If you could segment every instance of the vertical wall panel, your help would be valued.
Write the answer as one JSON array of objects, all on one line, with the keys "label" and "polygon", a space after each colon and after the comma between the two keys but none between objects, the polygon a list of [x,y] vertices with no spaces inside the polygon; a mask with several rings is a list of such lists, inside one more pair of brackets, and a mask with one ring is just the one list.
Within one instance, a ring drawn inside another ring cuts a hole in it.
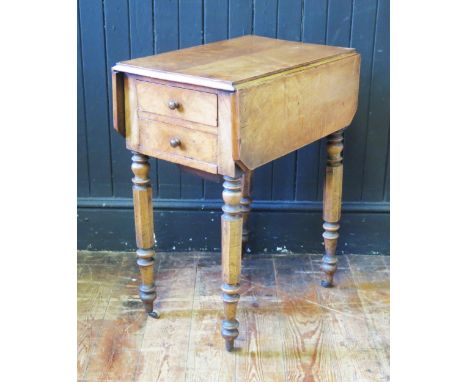
[{"label": "vertical wall panel", "polygon": [[83,80],[82,60],[81,53],[81,42],[80,23],[78,18],[77,49],[77,191],[78,197],[84,197],[89,196],[89,182],[87,150],[86,121],[84,103]]},{"label": "vertical wall panel", "polygon": [[384,200],[388,202],[390,201],[390,152],[389,147],[388,145],[387,152],[386,172],[385,177],[384,196]]},{"label": "vertical wall panel", "polygon": [[141,57],[153,54],[154,50],[153,21],[153,7],[152,0],[129,0],[129,18],[131,58]]},{"label": "vertical wall panel", "polygon": [[[133,58],[148,56],[154,54],[153,9],[153,0],[129,0],[129,21],[130,43],[130,56]],[[153,189],[153,196],[156,197],[159,195],[158,184],[158,173],[157,169],[158,165],[156,158],[150,158],[151,175],[151,181]],[[132,175],[130,169],[130,162],[127,166],[130,176]],[[129,179],[128,187],[131,191],[131,183]]]},{"label": "vertical wall panel", "polygon": [[179,41],[180,41],[179,45],[180,49],[203,44],[203,0],[179,0]]},{"label": "vertical wall panel", "polygon": [[[179,0],[179,47],[180,49],[202,44],[203,40],[202,32],[203,28],[202,22],[203,18],[202,11],[202,0]],[[196,176],[187,172],[181,171],[181,198],[186,199],[199,199],[203,197],[203,180]]]},{"label": "vertical wall panel", "polygon": [[[361,86],[358,111],[354,121],[346,133],[344,199],[350,201],[387,201],[389,197],[389,0],[282,0],[105,0],[101,1],[79,0],[78,36],[78,131],[78,196],[101,197],[130,197],[130,154],[126,151],[124,141],[112,129],[109,69],[116,61],[149,55],[252,33],[259,35],[290,40],[354,47],[362,54]],[[325,159],[325,146],[323,140],[255,170],[254,179],[254,199],[259,200],[322,200]],[[203,181],[189,174],[181,173],[177,165],[152,159],[153,170],[152,177],[158,197],[172,199],[220,199],[221,185]]]},{"label": "vertical wall panel", "polygon": [[90,196],[112,196],[111,159],[110,152],[108,108],[106,77],[105,43],[102,2],[87,0],[79,0],[79,7],[81,30],[81,41],[83,69],[84,99],[84,105],[86,112],[86,122],[88,142],[88,150],[90,189]]},{"label": "vertical wall panel", "polygon": [[[179,47],[179,9],[177,0],[154,0],[155,51],[155,53],[161,53],[178,49]],[[177,199],[181,197],[181,175],[179,167],[176,165],[159,159],[158,164],[158,188],[159,192],[158,196],[162,198]]]},{"label": "vertical wall panel", "polygon": [[304,0],[303,13],[303,41],[308,43],[325,44],[327,23],[327,18],[328,0]]},{"label": "vertical wall panel", "polygon": [[[204,0],[204,42],[209,43],[226,39],[228,38],[228,26],[229,24],[228,19],[229,17],[228,0]],[[215,183],[210,181],[204,181],[204,197],[207,199],[220,199],[222,191],[222,184]]]},{"label": "vertical wall panel", "polygon": [[213,42],[225,39],[227,38],[228,26],[228,0],[204,0],[204,27],[205,43]]},{"label": "vertical wall panel", "polygon": [[229,38],[233,38],[241,36],[252,33],[253,23],[253,0],[239,0],[235,1],[229,1]]},{"label": "vertical wall panel", "polygon": [[[329,0],[328,4],[327,19],[326,44],[330,45],[346,47],[350,45],[351,31],[352,24],[353,2],[352,0]],[[322,201],[323,195],[323,187],[325,175],[326,161],[327,156],[326,149],[326,139],[322,139],[319,144],[319,152],[318,175],[317,183],[318,187],[317,199]]]},{"label": "vertical wall panel", "polygon": [[[319,181],[318,174],[319,176],[320,152],[320,142],[316,142],[308,146],[297,151],[296,186],[296,200],[315,200],[317,196]],[[324,44],[326,38],[327,12],[328,0],[305,0],[303,12],[303,41],[309,43]]]},{"label": "vertical wall panel", "polygon": [[[272,177],[272,200],[293,200],[295,197],[294,193],[295,189],[296,163],[296,151],[280,158],[273,162]],[[302,0],[279,0],[278,7],[278,16],[277,37],[281,39],[296,41],[301,41],[301,35]]]},{"label": "vertical wall panel", "polygon": [[[130,44],[129,23],[128,4],[126,0],[104,0],[104,7],[105,34],[106,42],[106,63],[108,98],[108,108],[110,115],[109,123],[112,123],[112,86],[111,67],[117,62],[130,59]],[[125,142],[120,135],[115,133],[111,128],[110,140],[111,144],[113,191],[114,196],[123,197],[130,197],[131,193],[130,178],[131,180],[130,162],[131,155],[125,146]]]},{"label": "vertical wall panel", "polygon": [[[254,34],[267,37],[275,38],[277,34],[277,30],[278,0],[254,0],[254,7],[253,28]],[[268,163],[255,170],[253,178],[253,198],[256,200],[267,200],[272,198],[272,163]]]},{"label": "vertical wall panel", "polygon": [[373,52],[373,57],[371,91],[367,137],[365,158],[364,163],[364,173],[362,198],[367,201],[378,201],[382,200],[384,194],[388,139],[389,139],[389,121],[390,117],[389,102],[390,89],[389,66],[389,20],[387,16],[389,13],[389,0],[380,0],[378,4],[375,37],[375,46]]},{"label": "vertical wall panel", "polygon": [[161,53],[178,49],[179,30],[178,19],[179,10],[178,5],[178,0],[154,0],[154,11],[155,53]]},{"label": "vertical wall panel", "polygon": [[368,117],[368,111],[370,92],[372,58],[374,43],[375,21],[377,5],[375,0],[355,0],[353,16],[353,23],[351,39],[351,46],[357,49],[361,56],[361,65],[358,109],[353,121],[349,128],[345,134],[345,153],[344,184],[343,198],[346,200],[356,201],[361,200],[362,196],[363,171],[365,155]]},{"label": "vertical wall panel", "polygon": [[277,29],[278,4],[278,0],[254,0],[254,34],[267,37],[276,37]]},{"label": "vertical wall panel", "polygon": [[353,0],[335,0],[329,0],[328,7],[327,33],[326,38],[326,43],[330,45],[346,47],[349,46],[351,33],[351,25],[353,9]]}]

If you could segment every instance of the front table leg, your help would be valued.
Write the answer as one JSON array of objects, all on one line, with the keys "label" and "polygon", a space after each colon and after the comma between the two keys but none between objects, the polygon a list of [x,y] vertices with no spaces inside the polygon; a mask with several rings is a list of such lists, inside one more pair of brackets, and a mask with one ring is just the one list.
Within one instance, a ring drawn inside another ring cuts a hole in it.
[{"label": "front table leg", "polygon": [[239,324],[236,318],[236,311],[239,298],[242,243],[242,211],[240,201],[242,196],[241,189],[241,176],[232,177],[224,176],[224,181],[223,185],[224,189],[222,194],[224,202],[222,209],[223,213],[221,220],[222,244],[222,263],[223,283],[221,288],[223,293],[224,317],[222,325],[221,333],[226,343],[226,349],[230,352],[233,348],[234,340],[239,334],[238,328]]},{"label": "front table leg", "polygon": [[150,166],[148,162],[148,156],[132,151],[132,164],[131,168],[134,175],[132,179],[133,185],[133,191],[134,213],[137,249],[137,263],[139,267],[141,276],[140,297],[144,304],[147,313],[154,318],[159,318],[159,314],[153,308],[153,303],[156,297],[156,288],[154,282],[154,259],[155,255],[154,248],[154,230],[153,219],[152,190],[149,176]]},{"label": "front table leg", "polygon": [[341,212],[342,186],[343,172],[342,156],[343,146],[343,129],[331,134],[327,138],[327,152],[328,156],[324,189],[323,210],[323,218],[324,222],[323,227],[325,231],[323,234],[325,249],[325,254],[322,260],[322,270],[325,276],[321,283],[322,287],[329,287],[333,286],[333,277],[337,268],[336,250],[338,237],[339,223]]}]

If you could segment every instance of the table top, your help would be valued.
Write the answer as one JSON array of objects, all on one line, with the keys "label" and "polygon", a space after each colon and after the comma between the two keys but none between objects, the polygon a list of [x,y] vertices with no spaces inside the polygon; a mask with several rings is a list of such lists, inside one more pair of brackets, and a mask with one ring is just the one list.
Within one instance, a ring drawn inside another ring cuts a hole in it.
[{"label": "table top", "polygon": [[251,35],[241,37],[146,57],[120,62],[112,69],[120,71],[166,80],[175,81],[227,90],[234,90],[236,85],[274,74],[326,60],[333,59],[355,53],[355,49],[287,41]]}]

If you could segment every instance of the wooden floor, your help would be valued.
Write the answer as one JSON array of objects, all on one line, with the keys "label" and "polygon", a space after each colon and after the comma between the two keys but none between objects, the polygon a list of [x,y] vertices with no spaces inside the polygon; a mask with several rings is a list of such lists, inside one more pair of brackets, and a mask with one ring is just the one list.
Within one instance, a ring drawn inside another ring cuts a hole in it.
[{"label": "wooden floor", "polygon": [[238,313],[240,332],[234,353],[226,353],[219,329],[222,316],[220,255],[213,253],[162,253],[156,261],[158,297],[156,307],[162,315],[159,320],[147,317],[137,296],[138,272],[134,255],[130,253],[78,252],[78,381],[85,381],[319,381],[389,381],[389,258],[382,256],[340,256],[335,288],[327,289],[320,287],[320,255],[296,255],[286,254],[250,256],[243,261],[241,299]]}]

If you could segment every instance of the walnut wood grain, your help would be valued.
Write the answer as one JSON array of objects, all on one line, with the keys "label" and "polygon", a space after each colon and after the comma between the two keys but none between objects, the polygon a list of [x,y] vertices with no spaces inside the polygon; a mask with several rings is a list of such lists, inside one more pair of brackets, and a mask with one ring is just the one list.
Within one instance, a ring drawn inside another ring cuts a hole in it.
[{"label": "walnut wood grain", "polygon": [[112,71],[112,97],[113,119],[113,126],[116,131],[120,134],[125,137],[125,119],[124,80],[124,74],[122,73]]},{"label": "walnut wood grain", "polygon": [[340,130],[327,137],[327,153],[328,157],[324,189],[323,209],[324,231],[323,235],[325,248],[325,254],[322,261],[322,269],[325,278],[321,281],[321,285],[325,287],[329,287],[333,286],[333,277],[337,268],[336,248],[339,235],[338,231],[340,227],[339,223],[341,215],[342,186],[343,174],[343,160],[342,156],[343,146],[343,130]]},{"label": "walnut wood grain", "polygon": [[[217,128],[195,122],[149,112],[141,109],[138,103],[142,95],[142,89],[138,94],[138,82],[143,83],[135,77],[126,75],[124,82],[124,86],[126,94],[125,101],[125,114],[126,144],[128,149],[137,151],[147,155],[159,158],[209,173],[218,174],[217,160],[218,150]],[[153,88],[149,91],[143,91],[144,104],[145,108],[156,111],[165,104],[149,100],[152,93],[156,97],[152,92]],[[185,91],[191,92],[190,97],[194,94],[204,96],[208,94],[217,106],[216,94],[200,92],[191,88]],[[173,138],[179,138],[180,146],[172,147],[170,143]],[[164,86],[165,90],[168,86],[150,82],[150,86]]]},{"label": "walnut wood grain", "polygon": [[239,159],[247,168],[251,170],[311,143],[339,129],[349,125],[356,111],[359,80],[359,56],[354,54],[341,59],[324,63],[290,74],[283,73],[273,78],[263,78],[238,90],[239,118]]},{"label": "walnut wood grain", "polygon": [[150,112],[177,119],[181,119],[212,126],[217,126],[217,95],[211,93],[181,88],[182,87],[163,85],[145,81],[137,80],[136,86],[139,110]]},{"label": "walnut wood grain", "polygon": [[278,73],[293,68],[304,66],[321,60],[327,57],[336,57],[354,52],[354,49],[319,45],[288,41],[257,36],[244,36],[237,38],[231,39],[147,57],[139,58],[121,62],[115,66],[114,70],[177,82],[197,85],[226,90],[234,90],[236,85],[250,81],[263,76]]},{"label": "walnut wood grain", "polygon": [[[335,131],[349,125],[356,111],[359,82],[360,56],[352,49],[285,41],[255,36],[244,37],[124,62],[114,67],[115,71],[124,73],[125,111],[117,110],[117,115],[125,115],[125,126],[118,131],[125,131],[129,149],[211,173],[234,176],[236,166],[246,170],[251,170],[280,157],[286,155]],[[180,156],[170,157],[165,150],[155,150],[151,147],[140,148],[140,124],[145,120],[152,120],[159,123],[185,127],[193,130],[217,133],[216,159],[207,161],[193,156]],[[168,104],[173,100],[181,107],[171,109]],[[229,82],[231,91],[226,91]]]},{"label": "walnut wood grain", "polygon": [[[172,156],[180,156],[189,159],[207,163],[216,166],[217,160],[217,139],[216,135],[200,131],[185,128],[180,126],[140,119],[139,122],[139,147],[141,151],[157,157],[161,152]],[[177,137],[181,144],[173,147],[170,140]]]},{"label": "walnut wood grain", "polygon": [[224,319],[222,322],[221,334],[225,340],[227,350],[232,351],[234,344],[234,340],[239,334],[238,328],[239,324],[236,315],[237,305],[240,297],[239,293],[240,289],[241,254],[242,244],[242,212],[240,202],[242,194],[241,191],[241,174],[234,177],[225,176],[223,185],[224,189],[222,194],[224,203],[222,208],[223,212],[221,219],[222,245],[222,272],[223,283],[221,289],[223,293],[224,313]]},{"label": "walnut wood grain", "polygon": [[224,175],[234,177],[236,173],[236,160],[238,156],[237,150],[238,146],[238,127],[237,98],[235,93],[223,92],[218,92],[218,113],[219,117],[218,138],[218,173]]},{"label": "walnut wood grain", "polygon": [[158,318],[159,314],[153,310],[153,303],[156,298],[156,288],[154,282],[154,259],[155,255],[154,248],[154,230],[153,219],[152,190],[149,175],[150,167],[147,156],[137,152],[133,152],[131,169],[134,175],[132,179],[133,184],[132,191],[133,189],[134,212],[136,237],[137,251],[137,263],[139,267],[141,276],[140,297],[144,304],[146,311],[151,317]]},{"label": "walnut wood grain", "polygon": [[[118,132],[126,137],[126,147],[134,152],[132,169],[135,175],[133,188],[139,265],[142,279],[140,294],[150,315],[156,294],[153,277],[154,236],[148,156],[176,163],[197,173],[215,179],[224,176],[223,213],[221,220],[222,242],[222,266],[224,314],[221,331],[228,351],[233,349],[235,340],[239,335],[239,323],[236,317],[237,306],[240,296],[240,278],[242,246],[246,247],[249,234],[247,224],[251,206],[251,172],[260,166],[290,153],[323,137],[328,136],[327,152],[328,158],[324,191],[324,231],[325,253],[322,263],[322,269],[325,275],[322,285],[326,287],[332,286],[337,263],[336,252],[340,217],[343,170],[341,153],[343,149],[343,129],[351,123],[357,108],[359,83],[360,55],[353,49],[286,41],[256,36],[244,37],[122,62],[113,67],[113,92],[114,126]],[[301,378],[295,374],[292,379]]]}]

